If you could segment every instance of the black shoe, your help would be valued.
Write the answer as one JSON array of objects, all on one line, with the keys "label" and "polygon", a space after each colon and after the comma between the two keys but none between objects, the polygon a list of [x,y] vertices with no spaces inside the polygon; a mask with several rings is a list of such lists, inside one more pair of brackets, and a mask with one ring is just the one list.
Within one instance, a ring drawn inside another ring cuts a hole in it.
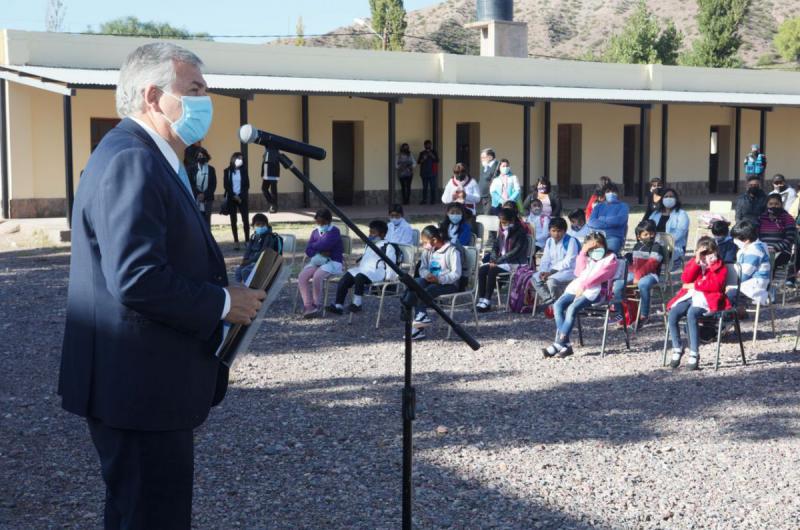
[{"label": "black shoe", "polygon": [[352,313],[357,313],[362,311],[362,306],[360,305],[353,304],[351,303],[348,308],[348,310]]},{"label": "black shoe", "polygon": [[[676,349],[675,351],[674,349],[672,358],[669,365],[672,369],[677,369],[680,365],[683,354],[682,350],[679,354]],[[675,355],[678,354],[678,356],[676,360]]]},{"label": "black shoe", "polygon": [[688,371],[695,371],[699,369],[699,356],[690,356],[686,367]]},{"label": "black shoe", "polygon": [[338,315],[342,315],[344,311],[343,310],[343,309],[338,307],[334,304],[330,304],[326,309],[327,312],[330,313]]},{"label": "black shoe", "polygon": [[573,349],[571,345],[567,345],[564,349],[561,350],[555,355],[559,358],[565,358],[573,354]]}]

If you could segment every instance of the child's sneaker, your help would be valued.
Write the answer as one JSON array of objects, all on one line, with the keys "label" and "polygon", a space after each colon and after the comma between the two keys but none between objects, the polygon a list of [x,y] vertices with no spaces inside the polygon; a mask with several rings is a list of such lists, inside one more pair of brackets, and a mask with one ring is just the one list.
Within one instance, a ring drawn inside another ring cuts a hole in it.
[{"label": "child's sneaker", "polygon": [[694,371],[699,369],[699,353],[695,352],[690,352],[688,361],[687,362],[687,370]]},{"label": "child's sneaker", "polygon": [[623,327],[625,323],[625,316],[619,313],[615,313],[609,317],[609,325],[612,326]]},{"label": "child's sneaker", "polygon": [[673,349],[673,352],[670,364],[670,368],[677,369],[680,365],[681,359],[683,354],[683,350]]},{"label": "child's sneaker", "polygon": [[416,328],[412,330],[411,340],[418,340],[425,339],[426,335],[424,329],[418,328]]},{"label": "child's sneaker", "polygon": [[558,353],[555,355],[559,358],[565,358],[573,354],[574,353],[571,344],[566,344],[566,345],[562,347]]},{"label": "child's sneaker", "polygon": [[343,313],[343,309],[339,307],[338,308],[335,304],[331,304],[327,306],[326,311],[326,312],[331,313],[337,315],[342,315]]},{"label": "child's sneaker", "polygon": [[348,308],[348,310],[352,313],[356,313],[362,311],[362,306],[360,305],[355,304],[351,303]]},{"label": "child's sneaker", "polygon": [[547,358],[551,358],[555,356],[560,350],[560,349],[557,344],[552,344],[545,348],[541,350],[544,357]]},{"label": "child's sneaker", "polygon": [[426,327],[432,324],[434,322],[430,318],[427,313],[417,313],[417,314],[412,325],[416,328],[421,328]]}]

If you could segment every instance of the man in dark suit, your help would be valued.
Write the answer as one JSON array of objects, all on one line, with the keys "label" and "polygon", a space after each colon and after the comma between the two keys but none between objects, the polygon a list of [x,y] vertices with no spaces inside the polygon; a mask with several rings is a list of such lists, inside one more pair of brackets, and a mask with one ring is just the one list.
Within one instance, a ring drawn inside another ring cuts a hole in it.
[{"label": "man in dark suit", "polygon": [[193,430],[204,422],[212,406],[221,402],[227,387],[228,371],[214,356],[222,336],[223,321],[249,325],[265,297],[263,292],[228,285],[224,260],[196,204],[187,175],[176,154],[205,136],[213,113],[197,55],[170,43],[154,43],[137,48],[122,65],[116,97],[118,113],[125,119],[106,135],[89,159],[74,202],[70,278],[59,387],[64,409],[86,418],[93,443],[97,450],[106,487],[105,527],[132,529],[190,529],[193,473]]},{"label": "man in dark suit", "polygon": [[189,178],[198,207],[206,220],[207,224],[210,226],[211,216],[213,211],[214,195],[217,185],[217,181],[215,168],[209,164],[211,157],[206,149],[202,147],[198,147],[195,153],[193,163],[186,167]]},{"label": "man in dark suit", "polygon": [[241,152],[236,152],[232,155],[229,167],[223,171],[223,185],[225,193],[225,198],[230,218],[231,228],[234,241],[234,249],[239,250],[237,211],[241,217],[243,225],[245,243],[249,240],[250,235],[248,202],[250,182],[247,168],[243,161],[243,156]]}]

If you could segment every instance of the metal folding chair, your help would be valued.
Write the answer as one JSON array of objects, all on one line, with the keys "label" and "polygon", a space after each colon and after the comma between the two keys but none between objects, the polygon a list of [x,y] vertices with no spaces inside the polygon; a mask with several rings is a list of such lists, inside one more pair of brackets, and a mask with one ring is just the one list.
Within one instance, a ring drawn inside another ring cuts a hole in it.
[{"label": "metal folding chair", "polygon": [[[622,304],[622,299],[616,299],[613,294],[613,285],[618,280],[626,281],[627,277],[628,265],[626,260],[619,259],[616,273],[613,279],[607,282],[609,294],[605,299],[585,308],[577,313],[576,320],[580,345],[584,346],[581,317],[604,317],[603,332],[601,346],[601,357],[605,357],[605,349],[608,331],[608,327],[612,305],[618,303]],[[628,327],[623,316],[622,322],[626,348],[630,351],[630,341]]]},{"label": "metal folding chair", "polygon": [[[386,298],[398,298],[405,293],[401,288],[402,284],[398,279],[380,282],[375,282],[368,285],[363,296],[379,297],[379,305],[374,328],[379,329],[383,306]],[[398,245],[403,255],[403,259],[400,267],[408,272],[414,265],[414,260],[416,253],[416,248],[409,245]],[[352,324],[354,313],[350,312],[348,322],[348,324]],[[394,290],[389,289],[394,285]]]},{"label": "metal folding chair", "polygon": [[[742,361],[743,365],[747,364],[741,333],[741,329],[737,311],[738,301],[738,294],[735,301],[730,309],[723,310],[707,313],[700,318],[698,322],[713,322],[717,327],[717,336],[716,351],[715,370],[719,369],[719,362],[721,347],[721,342],[723,327],[725,322],[733,318],[734,327],[740,347]],[[739,292],[741,273],[739,265],[735,264],[726,264],[726,291],[735,288],[737,293]],[[663,366],[667,366],[667,352],[670,332],[668,325],[665,334],[662,361]],[[684,321],[684,330],[687,324]]]},{"label": "metal folding chair", "polygon": [[[476,328],[479,326],[478,317],[476,306],[477,298],[477,282],[478,260],[478,253],[477,249],[470,247],[464,247],[465,263],[462,267],[466,267],[468,274],[469,282],[465,289],[459,292],[443,295],[437,298],[444,309],[448,308],[446,302],[449,301],[449,314],[452,319],[455,308],[470,307],[475,320]],[[448,326],[447,338],[451,338],[452,329]],[[461,301],[462,299],[467,301]]]}]

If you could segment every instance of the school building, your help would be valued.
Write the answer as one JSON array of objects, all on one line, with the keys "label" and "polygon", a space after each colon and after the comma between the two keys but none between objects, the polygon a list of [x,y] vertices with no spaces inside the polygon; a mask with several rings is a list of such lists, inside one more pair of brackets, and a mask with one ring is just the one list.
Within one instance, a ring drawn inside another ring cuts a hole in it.
[{"label": "school building", "polygon": [[[262,147],[241,145],[237,131],[242,123],[325,148],[329,156],[323,161],[294,159],[318,187],[330,194],[338,205],[385,204],[400,194],[393,166],[400,143],[408,142],[416,154],[430,138],[441,157],[440,184],[444,184],[454,163],[462,161],[477,169],[480,148],[493,146],[499,157],[509,159],[517,175],[529,186],[540,174],[550,177],[562,196],[577,197],[587,193],[603,174],[624,185],[625,195],[641,198],[650,177],[661,177],[682,193],[686,202],[703,202],[715,193],[731,193],[741,188],[741,163],[751,144],[760,144],[769,161],[768,174],[781,173],[794,180],[800,166],[800,73],[612,64],[506,57],[485,57],[221,43],[204,41],[177,41],[202,57],[214,108],[213,126],[204,142],[220,175],[234,151],[245,151],[251,179],[251,209],[259,209]],[[7,218],[64,216],[87,159],[104,134],[118,122],[113,97],[120,64],[133,49],[151,39],[0,30],[0,167],[2,215]],[[298,180],[284,170],[279,187],[283,207],[307,205],[310,198]],[[421,182],[415,174],[413,199],[419,200]]]}]

